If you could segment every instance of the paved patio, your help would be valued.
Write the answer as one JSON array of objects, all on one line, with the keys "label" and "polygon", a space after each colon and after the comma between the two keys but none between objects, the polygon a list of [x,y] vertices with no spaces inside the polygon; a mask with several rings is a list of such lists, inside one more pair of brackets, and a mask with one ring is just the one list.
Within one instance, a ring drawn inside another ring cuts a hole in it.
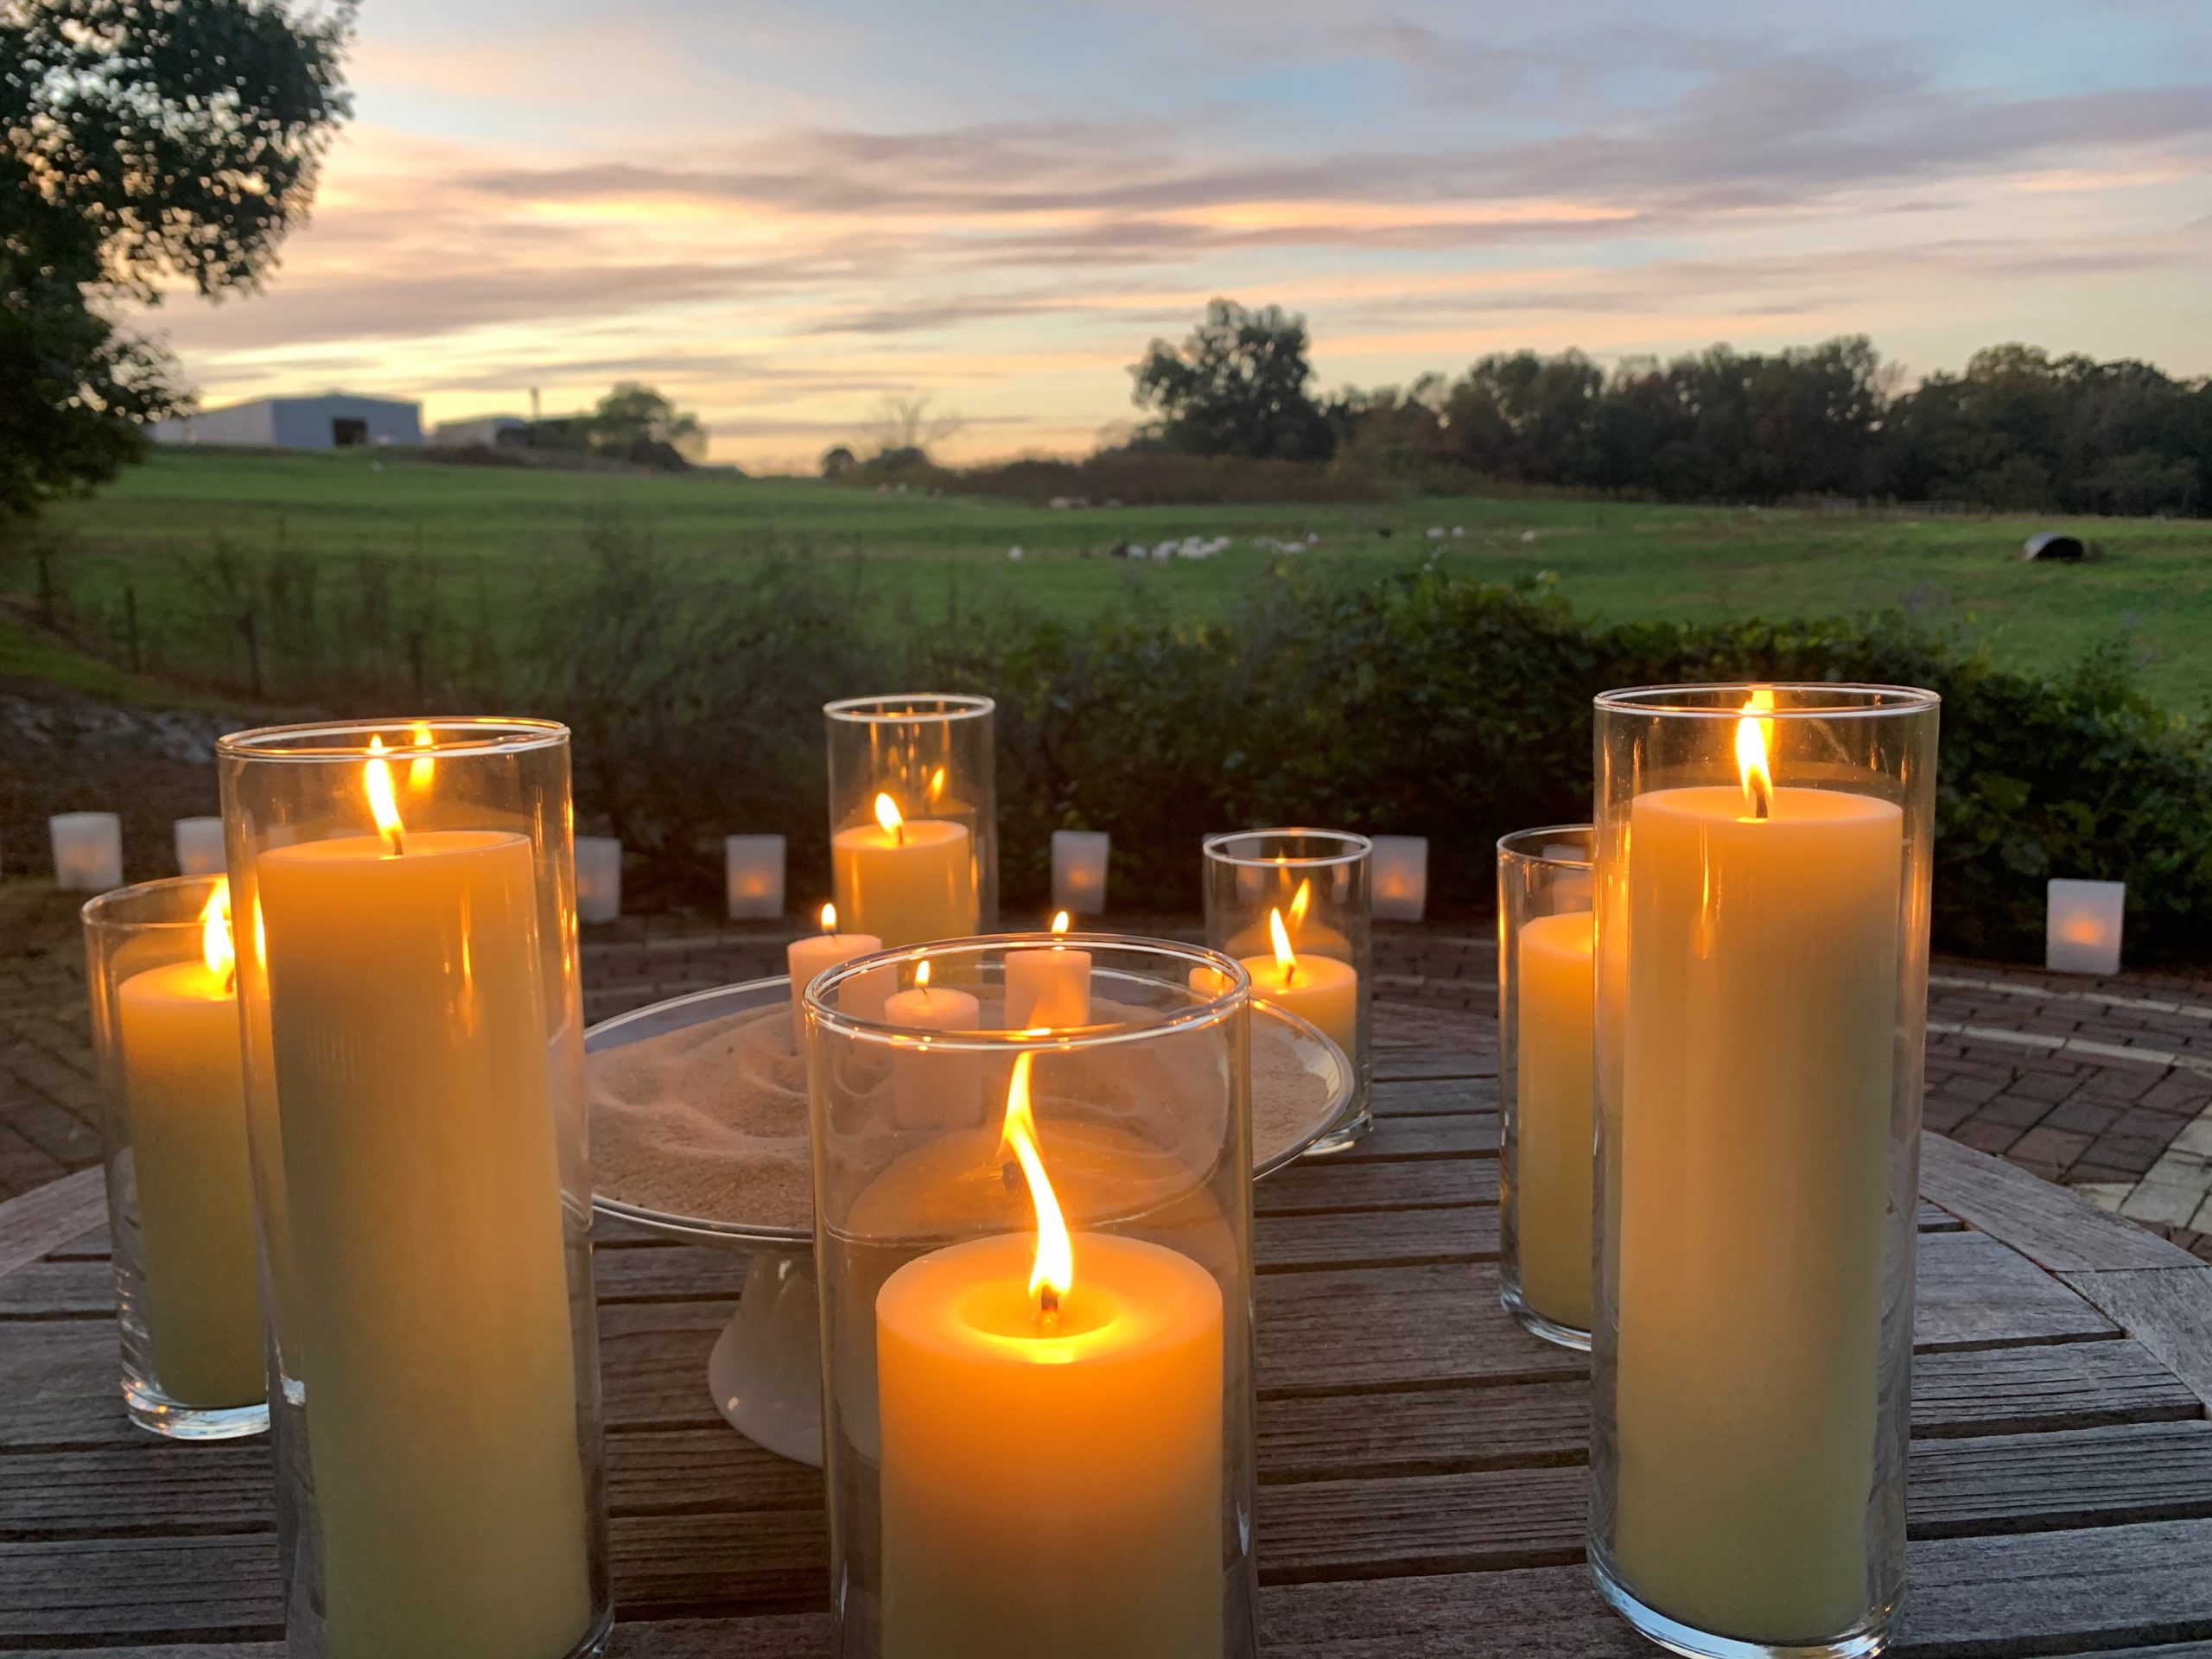
[{"label": "paved patio", "polygon": [[[2212,979],[2138,972],[2101,980],[1939,958],[1931,978],[1926,1116],[1929,1127],[2091,1197],[2212,1260]],[[0,887],[0,1198],[94,1162],[99,1148],[73,898],[20,881]],[[587,1015],[595,1020],[668,995],[780,972],[790,926],[652,917],[587,931],[583,953]],[[1496,942],[1487,931],[1443,924],[1377,928],[1376,988],[1397,998],[1494,1015]],[[1196,937],[1192,918],[1115,916],[1112,925],[1125,931]]]}]

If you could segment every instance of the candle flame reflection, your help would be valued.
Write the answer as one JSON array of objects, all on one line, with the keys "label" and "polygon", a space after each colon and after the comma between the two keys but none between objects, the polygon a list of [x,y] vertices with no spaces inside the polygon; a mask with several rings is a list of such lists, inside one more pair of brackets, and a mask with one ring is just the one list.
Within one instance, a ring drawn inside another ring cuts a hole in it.
[{"label": "candle flame reflection", "polygon": [[371,757],[365,764],[365,786],[376,828],[388,843],[390,852],[396,855],[404,852],[404,829],[397,811],[390,764],[383,758],[385,747],[381,737],[371,737]]},{"label": "candle flame reflection", "polygon": [[1010,1152],[1019,1162],[1027,1183],[1037,1223],[1037,1251],[1028,1286],[1030,1295],[1038,1299],[1040,1315],[1048,1324],[1057,1317],[1061,1301],[1072,1287],[1072,1248],[1065,1218],[1044,1168],[1038,1144],[1029,1090],[1033,1054],[1025,1052],[1015,1058],[1008,1091],[1000,1155]]},{"label": "candle flame reflection", "polygon": [[1287,988],[1294,982],[1296,970],[1296,959],[1281,912],[1279,909],[1271,908],[1269,913],[1269,931],[1275,960],[1282,975],[1283,985]]},{"label": "candle flame reflection", "polygon": [[228,990],[234,982],[236,957],[232,926],[230,893],[226,876],[218,878],[200,913],[202,960],[208,969]]},{"label": "candle flame reflection", "polygon": [[1055,912],[1050,925],[1050,931],[1053,935],[1063,936],[1068,932],[1071,924],[1071,913],[1065,909]]},{"label": "candle flame reflection", "polygon": [[1294,934],[1302,928],[1311,904],[1312,893],[1312,884],[1310,877],[1301,880],[1289,906],[1287,917],[1289,928]]},{"label": "candle flame reflection", "polygon": [[1774,790],[1769,762],[1773,721],[1751,717],[1752,712],[1774,709],[1773,692],[1765,687],[1754,688],[1743,708],[1749,712],[1736,722],[1735,751],[1743,790],[1752,817],[1758,819],[1770,818],[1774,807]]},{"label": "candle flame reflection", "polygon": [[[423,793],[429,788],[435,775],[435,760],[425,753],[410,760],[408,775],[408,787],[410,793]],[[431,751],[435,746],[435,738],[427,721],[416,721],[411,728],[414,747],[418,751]]]}]

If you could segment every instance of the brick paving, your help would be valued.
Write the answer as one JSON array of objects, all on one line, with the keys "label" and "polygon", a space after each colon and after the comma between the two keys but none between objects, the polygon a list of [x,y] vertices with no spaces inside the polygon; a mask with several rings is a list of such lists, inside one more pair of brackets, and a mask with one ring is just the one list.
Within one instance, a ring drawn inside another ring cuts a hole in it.
[{"label": "brick paving", "polygon": [[[1929,1126],[2049,1179],[2075,1186],[2212,1261],[2212,978],[2136,972],[2106,980],[1941,959],[1931,975],[1925,1116]],[[36,1185],[97,1160],[99,1135],[73,897],[20,881],[0,886],[0,1198]],[[583,954],[586,1016],[594,1021],[664,997],[780,972],[791,925],[654,917],[586,930]],[[1487,930],[1448,925],[1376,927],[1376,990],[1389,998],[1493,1016],[1496,938]],[[1195,938],[1192,918],[1116,916],[1116,929]]]}]

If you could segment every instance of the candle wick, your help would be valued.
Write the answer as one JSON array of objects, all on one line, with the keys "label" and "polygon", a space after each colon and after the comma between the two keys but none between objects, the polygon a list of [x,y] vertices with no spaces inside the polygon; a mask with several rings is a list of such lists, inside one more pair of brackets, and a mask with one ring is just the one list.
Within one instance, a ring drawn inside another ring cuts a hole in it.
[{"label": "candle wick", "polygon": [[405,851],[404,832],[398,825],[393,824],[385,830],[385,838],[389,845],[390,855],[395,856],[403,855]]},{"label": "candle wick", "polygon": [[1048,1332],[1056,1329],[1058,1320],[1060,1300],[1058,1290],[1048,1284],[1039,1289],[1039,1322]]}]

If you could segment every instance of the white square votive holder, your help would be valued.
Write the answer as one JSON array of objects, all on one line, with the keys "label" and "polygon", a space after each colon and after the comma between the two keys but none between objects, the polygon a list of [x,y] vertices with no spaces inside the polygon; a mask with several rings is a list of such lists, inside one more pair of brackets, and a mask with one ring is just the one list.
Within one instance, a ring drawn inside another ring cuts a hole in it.
[{"label": "white square votive holder", "polygon": [[2054,878],[2048,882],[2046,948],[2046,967],[2050,971],[2111,976],[2120,969],[2126,887],[2122,881]]},{"label": "white square votive holder", "polygon": [[118,815],[105,812],[75,812],[53,816],[49,820],[55,884],[62,889],[95,893],[107,892],[123,885],[120,823]]},{"label": "white square votive holder", "polygon": [[1370,836],[1372,847],[1371,887],[1372,914],[1376,918],[1420,922],[1425,916],[1429,843],[1426,836]]},{"label": "white square votive holder", "polygon": [[194,817],[174,821],[174,842],[180,873],[187,876],[223,874],[228,868],[223,820],[219,817]]},{"label": "white square votive holder", "polygon": [[777,918],[785,913],[785,899],[786,841],[782,835],[747,835],[726,836],[726,887],[728,918],[734,919]]},{"label": "white square votive holder", "polygon": [[603,923],[616,920],[621,914],[622,844],[618,837],[576,836],[575,842],[577,916],[584,923]]},{"label": "white square votive holder", "polygon": [[1052,836],[1052,883],[1053,907],[1076,915],[1096,916],[1104,911],[1111,837],[1107,832],[1057,830]]}]

